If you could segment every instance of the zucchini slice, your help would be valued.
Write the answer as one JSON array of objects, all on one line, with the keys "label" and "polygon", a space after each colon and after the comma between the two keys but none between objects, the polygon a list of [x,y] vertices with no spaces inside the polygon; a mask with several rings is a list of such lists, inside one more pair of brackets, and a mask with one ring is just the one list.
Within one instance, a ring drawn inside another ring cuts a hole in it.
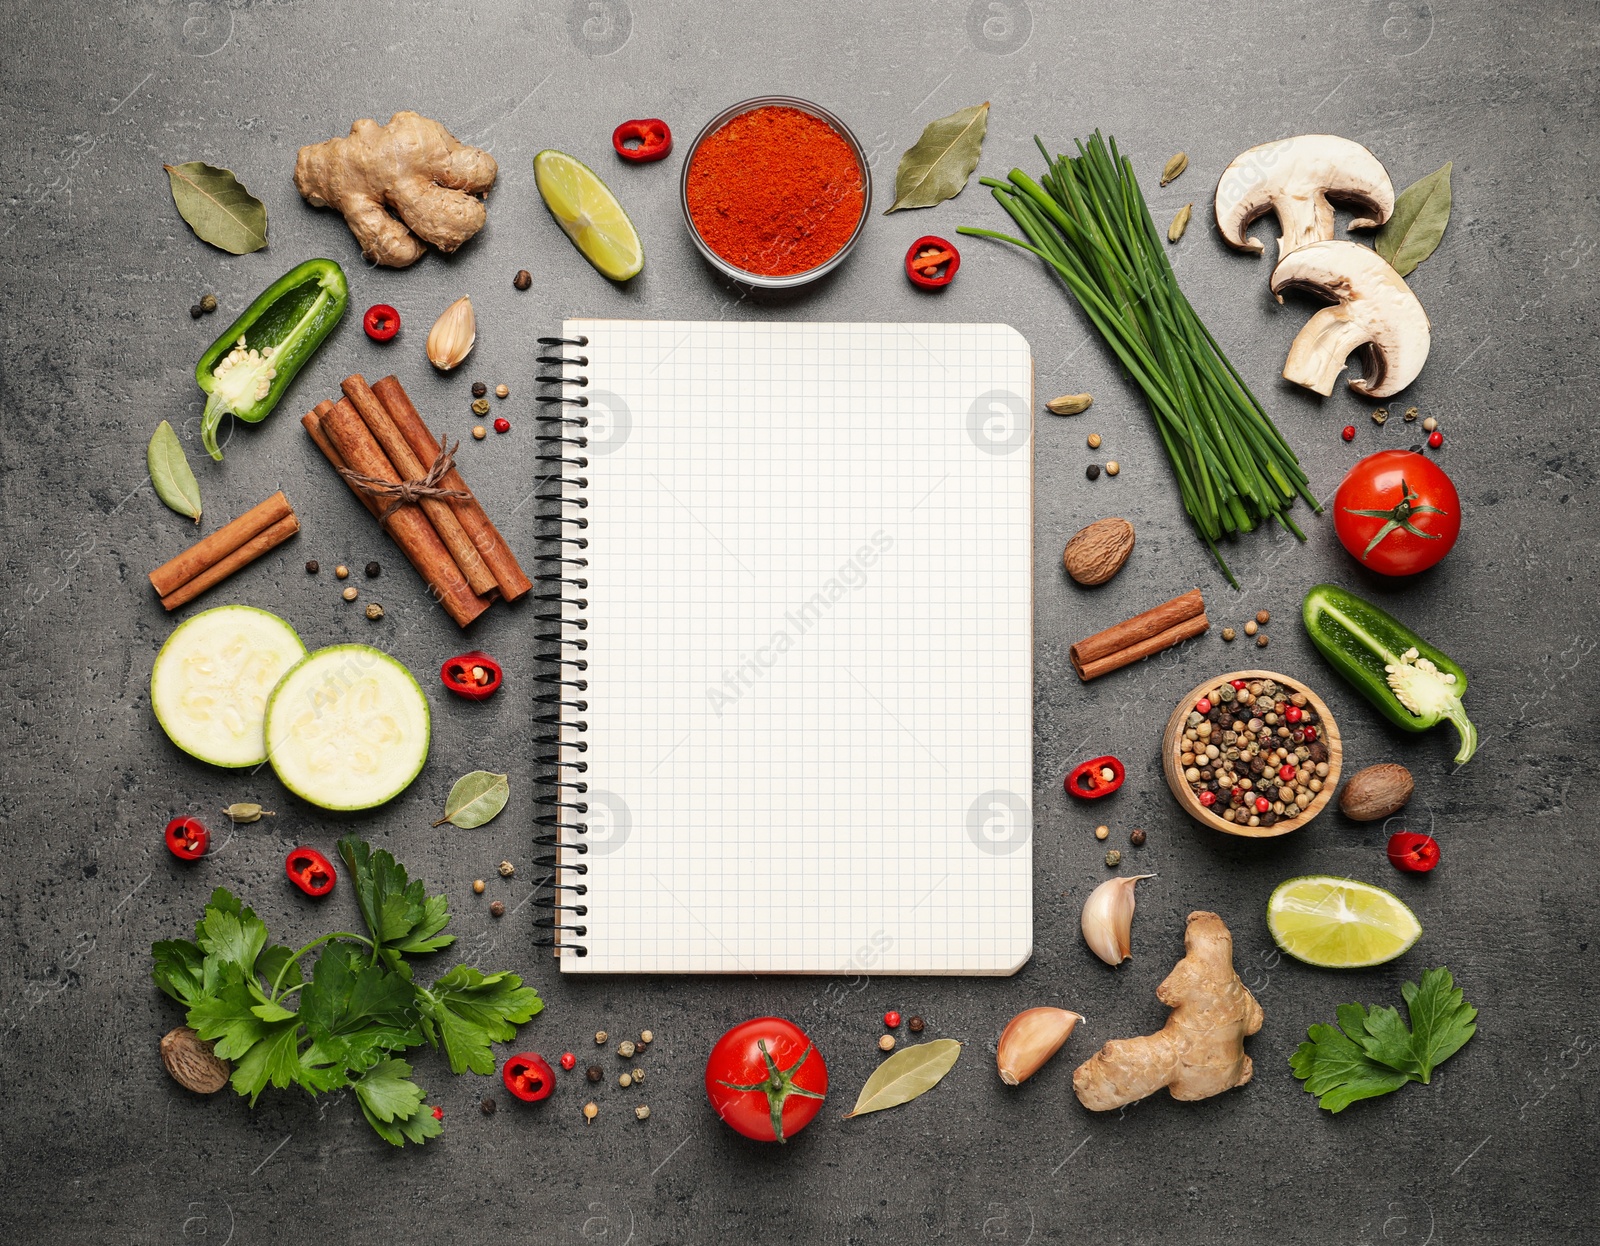
[{"label": "zucchini slice", "polygon": [[375,647],[344,643],[312,652],[286,673],[271,694],[266,710],[265,734],[271,766],[288,789],[309,802],[324,809],[346,811],[372,808],[393,799],[413,781],[426,762],[430,740],[430,710],[422,690],[404,665]]},{"label": "zucchini slice", "polygon": [[284,673],[304,657],[307,649],[287,622],[268,611],[241,605],[228,605],[203,611],[176,627],[158,654],[151,673],[151,705],[161,726],[176,746],[200,760],[222,767],[239,768],[260,765],[268,757],[263,728],[268,698]]}]

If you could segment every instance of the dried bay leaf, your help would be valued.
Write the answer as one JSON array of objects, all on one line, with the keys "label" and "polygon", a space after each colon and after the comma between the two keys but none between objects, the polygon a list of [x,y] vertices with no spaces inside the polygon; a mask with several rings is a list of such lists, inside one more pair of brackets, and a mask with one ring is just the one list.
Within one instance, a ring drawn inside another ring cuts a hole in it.
[{"label": "dried bay leaf", "polygon": [[931,207],[960,193],[978,163],[985,134],[990,104],[964,108],[944,118],[929,123],[916,143],[902,155],[896,172],[895,199],[885,214],[906,208]]},{"label": "dried bay leaf", "polygon": [[1410,273],[1436,249],[1445,231],[1451,213],[1451,192],[1450,179],[1454,162],[1447,162],[1444,166],[1410,186],[1397,197],[1393,213],[1374,238],[1374,250],[1403,277]]},{"label": "dried bay leaf", "polygon": [[267,222],[265,206],[242,186],[231,171],[195,161],[176,166],[163,165],[168,175],[175,204],[180,214],[201,240],[233,254],[247,254],[267,247]]},{"label": "dried bay leaf", "polygon": [[147,447],[147,465],[152,483],[158,496],[170,509],[199,523],[202,511],[202,502],[198,483],[188,463],[180,441],[169,422],[162,421],[153,434]]},{"label": "dried bay leaf", "polygon": [[882,1110],[906,1103],[932,1089],[952,1068],[960,1055],[961,1043],[952,1039],[937,1039],[926,1043],[903,1048],[886,1059],[868,1079],[847,1118]]},{"label": "dried bay leaf", "polygon": [[509,775],[475,770],[457,780],[447,798],[444,816],[431,824],[436,827],[448,822],[462,829],[473,829],[488,823],[503,810],[509,798]]}]

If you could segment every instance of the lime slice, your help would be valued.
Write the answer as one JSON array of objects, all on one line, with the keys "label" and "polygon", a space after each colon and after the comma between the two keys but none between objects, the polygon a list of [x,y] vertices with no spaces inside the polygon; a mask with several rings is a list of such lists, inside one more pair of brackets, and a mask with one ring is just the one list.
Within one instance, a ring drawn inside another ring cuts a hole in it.
[{"label": "lime slice", "polygon": [[1267,911],[1268,928],[1280,949],[1308,964],[1332,968],[1358,968],[1384,964],[1408,951],[1422,935],[1422,926],[1410,909],[1394,895],[1376,886],[1334,876],[1303,876],[1284,881],[1272,894]]},{"label": "lime slice", "polygon": [[644,259],[642,244],[629,216],[602,180],[588,167],[570,155],[552,149],[541,152],[533,159],[537,184],[545,204],[583,255],[605,276],[616,281],[626,281],[642,270]]}]

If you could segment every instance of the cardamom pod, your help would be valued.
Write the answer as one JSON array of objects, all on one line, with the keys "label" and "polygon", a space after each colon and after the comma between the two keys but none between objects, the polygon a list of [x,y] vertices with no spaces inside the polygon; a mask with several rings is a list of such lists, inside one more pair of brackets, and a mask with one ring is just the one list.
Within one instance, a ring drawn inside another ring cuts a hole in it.
[{"label": "cardamom pod", "polygon": [[1178,211],[1170,225],[1167,234],[1169,242],[1177,243],[1184,234],[1190,222],[1192,214],[1193,204],[1189,203],[1185,205]]},{"label": "cardamom pod", "polygon": [[1164,187],[1179,177],[1188,168],[1188,158],[1185,152],[1180,151],[1169,159],[1163,169],[1160,185]]},{"label": "cardamom pod", "polygon": [[264,810],[262,806],[256,803],[248,802],[239,802],[227,806],[223,812],[233,823],[252,823],[264,816],[275,816],[275,812]]},{"label": "cardamom pod", "polygon": [[1094,397],[1089,392],[1075,395],[1068,395],[1056,398],[1046,403],[1047,410],[1056,415],[1075,415],[1086,411],[1092,403]]}]

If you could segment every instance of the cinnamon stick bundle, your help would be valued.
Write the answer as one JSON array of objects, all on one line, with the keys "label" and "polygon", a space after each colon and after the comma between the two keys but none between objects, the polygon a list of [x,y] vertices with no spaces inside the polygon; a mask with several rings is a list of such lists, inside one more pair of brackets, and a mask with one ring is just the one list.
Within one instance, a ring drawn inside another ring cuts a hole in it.
[{"label": "cinnamon stick bundle", "polygon": [[299,531],[299,522],[281,490],[148,574],[149,578],[167,611],[181,607]]},{"label": "cinnamon stick bundle", "polygon": [[1200,589],[1193,590],[1078,642],[1071,647],[1069,657],[1081,680],[1086,682],[1166,649],[1205,632],[1210,627]]}]

